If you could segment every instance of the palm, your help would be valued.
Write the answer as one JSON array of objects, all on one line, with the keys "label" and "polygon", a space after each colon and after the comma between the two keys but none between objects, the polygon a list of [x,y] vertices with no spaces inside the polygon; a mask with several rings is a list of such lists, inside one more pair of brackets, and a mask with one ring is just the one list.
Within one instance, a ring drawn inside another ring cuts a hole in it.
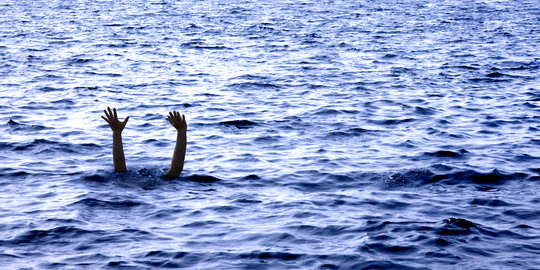
[{"label": "palm", "polygon": [[187,130],[187,124],[185,120],[185,116],[184,115],[180,115],[179,112],[175,111],[171,112],[169,112],[169,114],[168,119],[172,126],[179,131],[183,131]]},{"label": "palm", "polygon": [[102,117],[110,126],[113,132],[122,132],[126,125],[129,119],[129,116],[124,119],[126,120],[122,121],[118,120],[118,116],[115,108],[114,107],[112,111],[108,106],[106,111],[105,109],[104,112],[106,117],[102,116]]}]

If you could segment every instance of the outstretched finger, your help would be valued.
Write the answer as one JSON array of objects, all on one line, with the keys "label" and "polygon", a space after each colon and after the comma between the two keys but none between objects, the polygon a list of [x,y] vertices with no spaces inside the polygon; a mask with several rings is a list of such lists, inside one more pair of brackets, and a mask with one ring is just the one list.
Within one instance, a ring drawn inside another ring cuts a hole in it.
[{"label": "outstretched finger", "polygon": [[116,118],[118,118],[118,116],[115,108],[113,108],[114,116]]},{"label": "outstretched finger", "polygon": [[124,125],[125,126],[130,118],[131,117],[127,116],[123,123]]},{"label": "outstretched finger", "polygon": [[108,119],[107,119],[103,116],[100,117],[103,119],[110,125],[110,123]]},{"label": "outstretched finger", "polygon": [[186,115],[182,114],[182,121],[185,122],[186,120],[185,121],[185,116]]},{"label": "outstretched finger", "polygon": [[110,116],[106,110],[104,110],[104,112],[107,118],[110,119]]},{"label": "outstretched finger", "polygon": [[171,117],[172,116],[167,116],[168,120],[172,126],[173,125],[174,125],[173,121]]},{"label": "outstretched finger", "polygon": [[107,109],[109,113],[109,118],[114,118],[113,112],[112,111],[108,106]]}]

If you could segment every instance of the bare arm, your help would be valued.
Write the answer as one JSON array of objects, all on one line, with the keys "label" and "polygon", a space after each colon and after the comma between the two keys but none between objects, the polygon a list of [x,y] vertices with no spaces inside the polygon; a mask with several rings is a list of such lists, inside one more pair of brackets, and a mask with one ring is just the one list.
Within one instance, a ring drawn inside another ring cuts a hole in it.
[{"label": "bare arm", "polygon": [[169,112],[168,120],[175,129],[177,129],[177,139],[176,144],[171,163],[170,169],[166,172],[165,177],[171,178],[175,178],[179,176],[183,169],[185,158],[187,140],[186,136],[187,126],[184,115],[180,115],[177,111],[172,111],[174,112]]},{"label": "bare arm", "polygon": [[108,106],[104,112],[106,117],[102,116],[102,117],[110,126],[113,132],[113,160],[116,173],[117,172],[125,172],[127,171],[122,142],[122,132],[126,125],[129,119],[129,115],[124,121],[119,121],[115,107],[112,111]]}]

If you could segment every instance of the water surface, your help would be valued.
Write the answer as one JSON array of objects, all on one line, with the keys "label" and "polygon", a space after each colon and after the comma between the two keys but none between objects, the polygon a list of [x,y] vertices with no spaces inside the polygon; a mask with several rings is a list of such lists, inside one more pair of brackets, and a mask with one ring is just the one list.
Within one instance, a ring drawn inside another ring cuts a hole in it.
[{"label": "water surface", "polygon": [[[537,1],[138,1],[71,1],[3,1],[0,10],[0,262],[7,269],[158,269],[162,268],[271,269],[533,269],[540,265],[540,197],[539,193],[540,165],[539,8]],[[170,162],[176,134],[164,115],[173,109],[185,113],[188,121],[188,146],[185,169],[180,179],[168,180],[161,177]],[[116,107],[121,117],[132,116],[123,136],[129,173],[113,173],[110,129],[100,116],[106,106]]]}]

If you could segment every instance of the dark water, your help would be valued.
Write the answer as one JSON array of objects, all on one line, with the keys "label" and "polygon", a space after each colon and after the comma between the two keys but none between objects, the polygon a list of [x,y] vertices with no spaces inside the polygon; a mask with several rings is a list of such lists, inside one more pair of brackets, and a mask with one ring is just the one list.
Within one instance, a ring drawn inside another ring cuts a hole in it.
[{"label": "dark water", "polygon": [[[6,1],[0,7],[0,264],[3,269],[149,269],[174,268],[225,269],[539,269],[540,261],[540,72],[540,5],[538,1],[385,1]],[[183,178],[170,181],[161,177],[169,164],[175,136],[164,115],[171,110],[181,110],[188,118],[188,154]],[[117,106],[121,117],[132,116],[123,137],[129,173],[113,173],[110,130],[99,114],[106,106]]]}]

